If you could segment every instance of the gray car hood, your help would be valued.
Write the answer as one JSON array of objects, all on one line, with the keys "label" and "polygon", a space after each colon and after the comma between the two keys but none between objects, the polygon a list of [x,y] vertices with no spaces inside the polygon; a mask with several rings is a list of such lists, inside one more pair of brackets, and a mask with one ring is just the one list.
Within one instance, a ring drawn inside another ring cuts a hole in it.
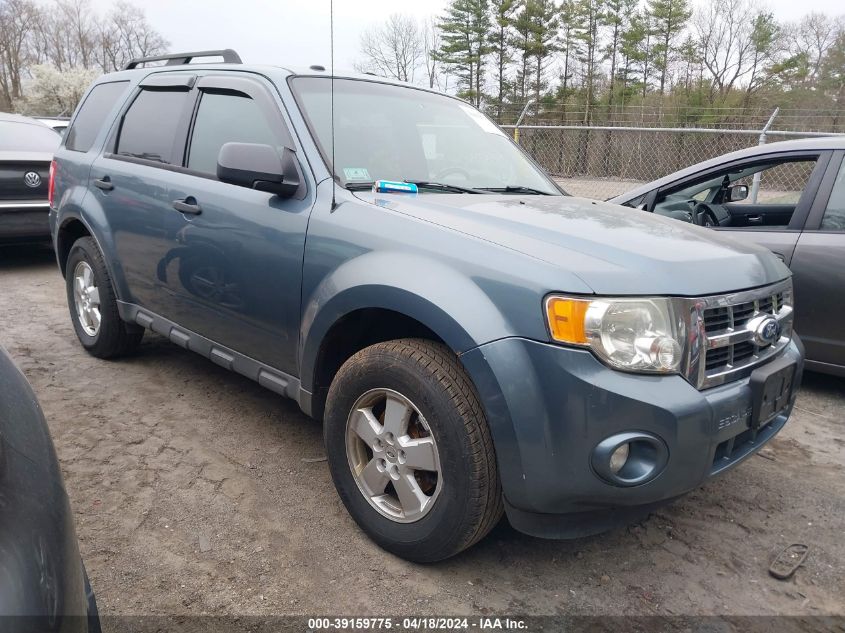
[{"label": "gray car hood", "polygon": [[702,296],[755,287],[782,280],[790,275],[788,268],[769,251],[760,247],[735,241],[717,232],[637,210],[607,203],[567,196],[535,196],[448,194],[385,194],[357,192],[358,198],[382,207],[455,230],[553,264],[583,280],[596,294]]}]

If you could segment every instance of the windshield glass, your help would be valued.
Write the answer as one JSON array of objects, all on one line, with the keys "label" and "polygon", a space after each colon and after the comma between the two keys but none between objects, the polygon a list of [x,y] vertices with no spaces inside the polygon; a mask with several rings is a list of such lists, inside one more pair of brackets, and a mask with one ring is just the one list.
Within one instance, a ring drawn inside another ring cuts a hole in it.
[{"label": "windshield glass", "polygon": [[[560,191],[509,139],[494,123],[472,107],[454,98],[411,88],[360,80],[336,79],[334,83],[335,120],[335,174],[344,186],[369,183],[376,180],[417,181],[480,190],[513,188],[512,193],[525,193],[525,188],[542,193],[559,195]],[[331,163],[330,79],[321,77],[299,77],[291,81],[292,88],[327,164]]]},{"label": "windshield glass", "polygon": [[61,136],[50,128],[38,124],[22,122],[2,121],[0,125],[0,151],[44,152],[51,153],[56,151],[61,140]]}]

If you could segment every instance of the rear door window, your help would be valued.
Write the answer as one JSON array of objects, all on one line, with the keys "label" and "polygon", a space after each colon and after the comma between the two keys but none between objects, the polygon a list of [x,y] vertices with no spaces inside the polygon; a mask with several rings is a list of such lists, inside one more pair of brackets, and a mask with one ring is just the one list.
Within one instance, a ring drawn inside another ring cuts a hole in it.
[{"label": "rear door window", "polygon": [[128,81],[97,84],[88,95],[67,134],[66,148],[74,151],[87,152],[93,144],[102,126],[109,123],[106,119],[117,101],[124,93],[128,85]]},{"label": "rear door window", "polygon": [[185,90],[142,89],[123,117],[115,152],[121,156],[136,158],[167,164],[181,164],[180,146],[184,150],[184,137],[179,139],[178,131],[190,93]]},{"label": "rear door window", "polygon": [[831,193],[820,227],[821,231],[845,232],[845,160],[843,160]]},{"label": "rear door window", "polygon": [[189,169],[210,174],[216,174],[217,159],[221,148],[225,143],[234,142],[277,145],[276,138],[259,105],[250,97],[242,93],[234,92],[219,92],[203,91],[193,130],[187,164]]}]

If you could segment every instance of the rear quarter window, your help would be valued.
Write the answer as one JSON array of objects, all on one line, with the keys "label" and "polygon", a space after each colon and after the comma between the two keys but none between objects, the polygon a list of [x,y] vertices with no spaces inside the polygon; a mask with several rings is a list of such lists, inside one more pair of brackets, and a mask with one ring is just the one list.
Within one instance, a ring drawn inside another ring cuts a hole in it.
[{"label": "rear quarter window", "polygon": [[111,123],[104,119],[111,111],[117,101],[124,93],[128,85],[129,81],[122,81],[98,84],[90,91],[73,123],[67,132],[65,147],[70,150],[82,152],[87,152],[92,146],[102,126]]}]

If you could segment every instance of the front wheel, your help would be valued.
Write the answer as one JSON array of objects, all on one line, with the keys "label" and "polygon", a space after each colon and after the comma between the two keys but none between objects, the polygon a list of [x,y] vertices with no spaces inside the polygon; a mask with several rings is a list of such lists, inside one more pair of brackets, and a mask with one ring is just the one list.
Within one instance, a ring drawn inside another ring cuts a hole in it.
[{"label": "front wheel", "polygon": [[404,339],[374,345],[355,354],[341,367],[328,392],[325,421],[325,440],[333,481],[345,505],[359,526],[380,546],[400,557],[417,562],[434,562],[454,555],[483,538],[502,516],[502,497],[490,431],[473,385],[454,354],[443,345],[424,340]]},{"label": "front wheel", "polygon": [[74,243],[69,253],[66,265],[66,282],[67,298],[73,325],[80,343],[93,356],[101,358],[111,358],[126,354],[136,349],[143,336],[144,330],[137,325],[125,323],[119,316],[116,299],[109,274],[98,246],[92,237],[82,237]]}]

